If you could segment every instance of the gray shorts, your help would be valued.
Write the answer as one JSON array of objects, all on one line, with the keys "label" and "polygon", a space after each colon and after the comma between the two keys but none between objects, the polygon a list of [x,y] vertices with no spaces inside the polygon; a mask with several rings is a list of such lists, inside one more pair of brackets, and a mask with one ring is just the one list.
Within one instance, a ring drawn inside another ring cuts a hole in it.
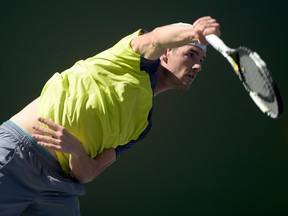
[{"label": "gray shorts", "polygon": [[62,216],[67,216],[80,215],[80,210],[78,196],[85,195],[85,188],[73,178],[68,176],[62,171],[58,161],[54,159],[51,155],[39,146],[33,138],[24,132],[24,131],[11,121],[5,121],[0,127],[0,215],[3,216],[33,215],[38,216],[49,216],[53,215]]}]

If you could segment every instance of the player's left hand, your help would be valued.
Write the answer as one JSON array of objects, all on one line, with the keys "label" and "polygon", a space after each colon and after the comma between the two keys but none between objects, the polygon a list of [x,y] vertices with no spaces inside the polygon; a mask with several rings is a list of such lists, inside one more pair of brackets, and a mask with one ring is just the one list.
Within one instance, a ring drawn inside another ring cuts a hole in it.
[{"label": "player's left hand", "polygon": [[50,148],[54,150],[59,151],[77,156],[86,152],[80,140],[78,139],[62,126],[57,124],[54,122],[41,117],[40,118],[39,116],[38,121],[49,127],[41,126],[40,127],[41,124],[33,126],[33,129],[40,133],[34,134],[31,136],[37,141],[39,145]]}]

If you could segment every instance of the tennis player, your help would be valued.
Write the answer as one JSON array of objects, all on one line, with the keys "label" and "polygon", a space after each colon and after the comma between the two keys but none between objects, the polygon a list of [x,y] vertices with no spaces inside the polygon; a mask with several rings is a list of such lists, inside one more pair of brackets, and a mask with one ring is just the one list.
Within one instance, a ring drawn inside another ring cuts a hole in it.
[{"label": "tennis player", "polygon": [[155,95],[170,89],[188,90],[201,68],[206,55],[206,46],[205,35],[212,34],[220,35],[219,24],[214,18],[208,16],[200,18],[190,25],[168,25],[156,28],[150,32],[140,29],[122,39],[112,47],[90,58],[76,62],[72,67],[60,73],[55,73],[44,86],[40,96],[0,126],[0,216],[29,215],[80,215],[80,210],[78,197],[85,194],[83,183],[90,182],[115,161],[124,152],[146,136],[152,126],[153,100]]}]

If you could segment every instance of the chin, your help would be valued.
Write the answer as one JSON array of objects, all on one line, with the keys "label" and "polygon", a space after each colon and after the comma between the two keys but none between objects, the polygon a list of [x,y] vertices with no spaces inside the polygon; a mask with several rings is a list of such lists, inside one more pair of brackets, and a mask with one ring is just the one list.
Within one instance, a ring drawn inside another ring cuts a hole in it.
[{"label": "chin", "polygon": [[191,84],[186,83],[182,83],[182,85],[178,86],[177,90],[178,89],[184,91],[188,91],[190,88]]},{"label": "chin", "polygon": [[190,85],[186,87],[182,90],[185,91],[189,91],[190,89]]}]

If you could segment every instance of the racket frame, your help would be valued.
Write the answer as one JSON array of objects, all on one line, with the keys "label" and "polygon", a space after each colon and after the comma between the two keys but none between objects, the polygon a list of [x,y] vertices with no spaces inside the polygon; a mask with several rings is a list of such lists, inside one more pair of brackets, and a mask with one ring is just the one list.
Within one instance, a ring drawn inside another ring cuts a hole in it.
[{"label": "racket frame", "polygon": [[282,114],[283,110],[281,97],[275,84],[272,79],[272,84],[275,94],[278,105],[278,114],[274,114],[276,113],[270,111],[268,107],[263,102],[261,98],[259,97],[257,93],[248,88],[243,77],[240,66],[235,60],[232,55],[240,51],[238,50],[243,48],[248,50],[249,52],[249,56],[255,63],[260,69],[267,68],[266,64],[256,52],[254,52],[249,49],[245,47],[239,47],[238,49],[234,49],[227,46],[217,35],[212,34],[210,35],[206,35],[205,38],[210,45],[224,56],[228,61],[238,76],[247,91],[252,99],[262,112],[273,118],[277,118],[278,116]]}]

